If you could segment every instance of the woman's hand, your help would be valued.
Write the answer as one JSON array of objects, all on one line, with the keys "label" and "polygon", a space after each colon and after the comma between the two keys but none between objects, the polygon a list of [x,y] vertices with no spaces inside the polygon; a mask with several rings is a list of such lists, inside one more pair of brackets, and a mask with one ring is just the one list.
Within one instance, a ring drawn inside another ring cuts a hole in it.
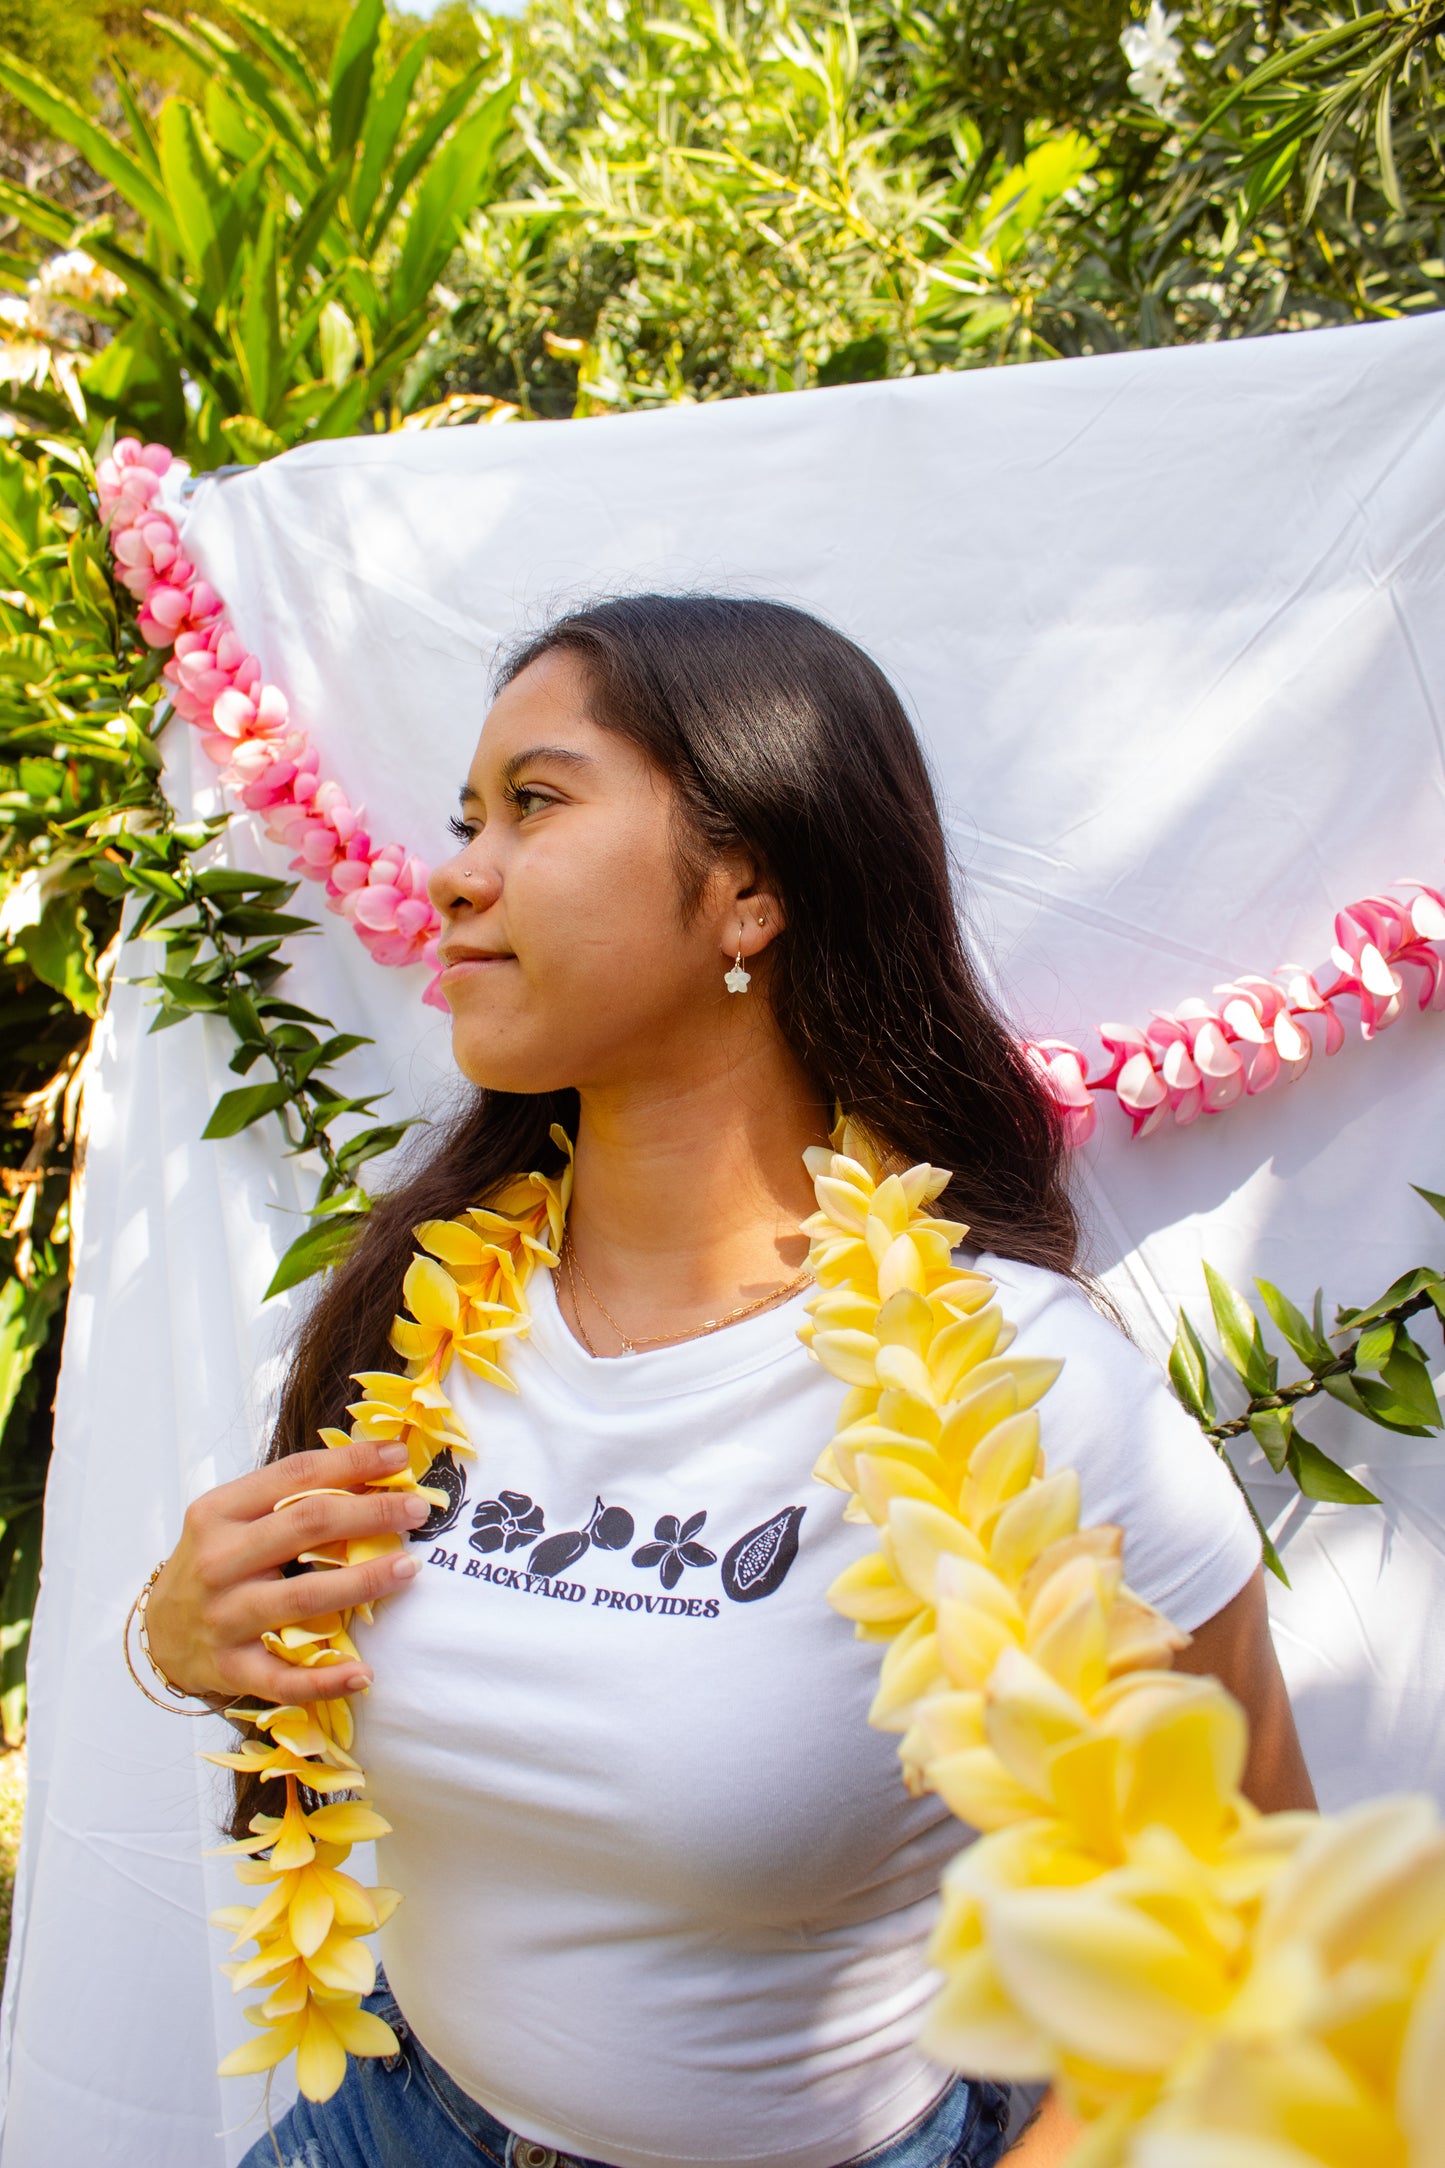
[{"label": "woman's hand", "polygon": [[413,1530],[428,1516],[427,1501],[405,1491],[354,1491],[349,1487],[394,1474],[408,1457],[403,1445],[363,1443],[288,1456],[203,1495],[186,1511],[181,1538],[151,1590],[147,1608],[148,1639],[157,1665],[175,1686],[197,1695],[298,1704],[360,1690],[372,1675],[356,1662],[308,1669],[285,1662],[262,1647],[261,1634],[331,1610],[352,1608],[392,1593],[419,1570],[415,1555],[390,1553],[362,1564],[285,1576],[280,1569],[304,1552],[350,1538]]}]

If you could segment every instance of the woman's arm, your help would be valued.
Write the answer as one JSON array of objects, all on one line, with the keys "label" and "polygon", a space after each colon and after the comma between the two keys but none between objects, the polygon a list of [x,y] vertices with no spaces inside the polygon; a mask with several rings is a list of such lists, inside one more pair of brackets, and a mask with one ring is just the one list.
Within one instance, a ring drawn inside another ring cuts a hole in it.
[{"label": "woman's arm", "polygon": [[[1217,1677],[1243,1706],[1250,1720],[1250,1745],[1242,1789],[1253,1804],[1265,1812],[1315,1807],[1316,1801],[1269,1628],[1263,1567],[1223,1609],[1194,1631],[1190,1645],[1175,1658],[1175,1669]],[[1019,2168],[1054,2168],[1067,2160],[1082,2129],[1050,2092],[1006,2157]]]},{"label": "woman's arm", "polygon": [[1250,1746],[1242,1787],[1246,1797],[1263,1812],[1314,1808],[1317,1804],[1270,1633],[1262,1565],[1233,1599],[1194,1631],[1190,1644],[1175,1657],[1175,1669],[1216,1677],[1245,1709],[1250,1725]]}]

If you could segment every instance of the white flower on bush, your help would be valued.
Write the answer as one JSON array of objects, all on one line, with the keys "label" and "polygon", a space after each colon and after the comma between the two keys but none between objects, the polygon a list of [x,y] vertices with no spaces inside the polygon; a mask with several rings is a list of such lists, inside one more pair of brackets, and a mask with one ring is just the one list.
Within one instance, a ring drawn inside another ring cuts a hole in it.
[{"label": "white flower on bush", "polygon": [[107,301],[117,298],[125,290],[122,281],[81,249],[71,249],[52,256],[43,263],[30,283],[31,290],[48,299],[102,300]]},{"label": "white flower on bush", "polygon": [[1165,11],[1159,0],[1151,0],[1143,23],[1132,25],[1121,34],[1120,43],[1131,70],[1128,80],[1128,90],[1158,111],[1164,112],[1167,91],[1183,81],[1180,59],[1181,45],[1173,33],[1181,18]]}]

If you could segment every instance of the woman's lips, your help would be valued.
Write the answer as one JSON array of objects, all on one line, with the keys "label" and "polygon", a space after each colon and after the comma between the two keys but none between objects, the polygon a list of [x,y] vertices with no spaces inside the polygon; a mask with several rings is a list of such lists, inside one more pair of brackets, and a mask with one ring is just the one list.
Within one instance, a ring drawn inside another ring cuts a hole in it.
[{"label": "woman's lips", "polygon": [[515,960],[511,955],[499,954],[459,954],[452,960],[443,962],[441,974],[443,981],[457,981],[466,977]]}]

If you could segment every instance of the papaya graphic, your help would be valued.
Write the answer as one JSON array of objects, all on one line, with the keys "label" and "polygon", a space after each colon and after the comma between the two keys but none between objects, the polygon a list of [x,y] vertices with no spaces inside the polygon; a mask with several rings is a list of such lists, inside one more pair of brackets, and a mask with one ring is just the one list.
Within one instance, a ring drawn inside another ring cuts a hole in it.
[{"label": "papaya graphic", "polygon": [[431,1463],[422,1479],[423,1486],[445,1491],[448,1502],[445,1506],[433,1505],[425,1522],[409,1534],[412,1542],[426,1541],[451,1528],[459,1517],[466,1494],[466,1478],[449,1449],[444,1449]]},{"label": "papaya graphic", "polygon": [[752,1602],[772,1594],[782,1584],[798,1552],[800,1523],[807,1508],[790,1506],[741,1537],[726,1553],[720,1573],[726,1594],[736,1602]]}]

